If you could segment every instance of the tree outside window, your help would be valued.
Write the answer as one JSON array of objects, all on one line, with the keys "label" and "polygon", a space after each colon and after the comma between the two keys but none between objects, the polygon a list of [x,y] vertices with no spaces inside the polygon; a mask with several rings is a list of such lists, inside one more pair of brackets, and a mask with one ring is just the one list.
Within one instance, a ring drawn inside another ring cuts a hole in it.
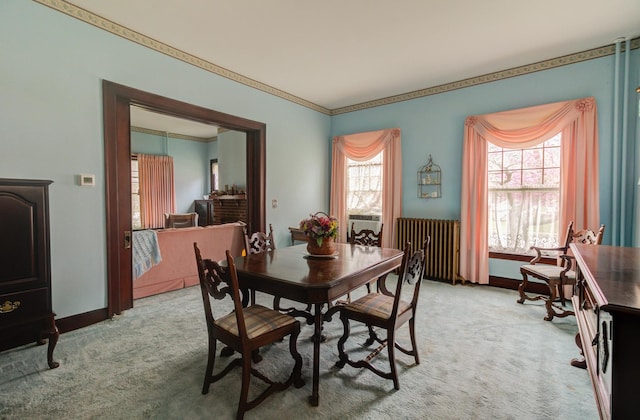
[{"label": "tree outside window", "polygon": [[505,149],[488,143],[488,215],[489,251],[530,255],[530,246],[549,247],[558,247],[560,200],[560,154],[561,134],[557,134],[545,142],[533,147],[524,149]]}]

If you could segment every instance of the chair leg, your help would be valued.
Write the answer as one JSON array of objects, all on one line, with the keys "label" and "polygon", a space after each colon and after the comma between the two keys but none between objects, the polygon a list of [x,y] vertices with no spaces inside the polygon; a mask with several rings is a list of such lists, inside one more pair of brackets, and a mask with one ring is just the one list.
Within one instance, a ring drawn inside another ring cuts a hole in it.
[{"label": "chair leg", "polygon": [[217,340],[213,339],[209,339],[209,349],[207,365],[205,372],[204,382],[203,384],[202,393],[203,395],[208,393],[211,382],[213,369],[215,364],[216,344]]},{"label": "chair leg", "polygon": [[390,371],[393,381],[395,390],[399,390],[400,388],[397,371],[395,359],[395,331],[387,331],[388,336],[387,340],[388,344],[387,346],[388,350],[388,354],[390,366]]},{"label": "chair leg", "polygon": [[554,283],[550,283],[549,286],[550,294],[549,298],[545,301],[545,305],[547,313],[547,314],[544,318],[545,321],[552,321],[554,317],[553,303],[556,299],[557,297],[556,290],[556,286]]},{"label": "chair leg", "polygon": [[350,329],[349,322],[348,318],[341,316],[341,320],[343,324],[343,334],[339,340],[337,345],[339,354],[339,359],[336,363],[335,366],[339,368],[343,368],[347,361],[347,356],[344,350],[344,345],[350,333]]},{"label": "chair leg", "polygon": [[376,340],[377,336],[371,325],[367,325],[369,333],[369,338],[365,341],[364,345],[367,346],[373,345]]},{"label": "chair leg", "polygon": [[527,297],[525,293],[525,289],[528,284],[528,278],[527,274],[523,273],[522,274],[523,280],[518,287],[518,292],[520,297],[517,301],[517,303],[523,304]]},{"label": "chair leg", "polygon": [[251,358],[247,357],[244,357],[242,363],[242,381],[240,397],[238,405],[238,409],[236,419],[241,420],[243,418],[248,406],[248,401],[247,403],[251,374]]},{"label": "chair leg", "polygon": [[300,388],[306,383],[302,380],[301,375],[302,359],[300,354],[297,349],[297,339],[299,335],[300,331],[300,324],[298,324],[296,328],[291,332],[290,337],[290,344],[289,346],[290,352],[295,361],[294,367],[292,371],[291,378],[295,387]]},{"label": "chair leg", "polygon": [[413,316],[409,321],[409,325],[410,335],[412,346],[412,350],[415,360],[416,364],[420,364],[418,348],[417,347],[416,337],[415,332],[415,319]]}]

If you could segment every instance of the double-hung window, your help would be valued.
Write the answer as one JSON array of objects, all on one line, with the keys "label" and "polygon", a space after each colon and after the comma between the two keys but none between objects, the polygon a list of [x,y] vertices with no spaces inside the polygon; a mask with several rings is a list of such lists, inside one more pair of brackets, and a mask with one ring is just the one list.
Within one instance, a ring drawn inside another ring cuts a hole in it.
[{"label": "double-hung window", "polygon": [[371,159],[366,161],[358,161],[347,159],[348,182],[347,201],[347,214],[352,215],[382,215],[382,182],[383,160],[383,152],[381,152]]},{"label": "double-hung window", "polygon": [[546,141],[533,147],[522,149],[506,149],[488,143],[488,229],[489,251],[494,252],[521,254],[530,254],[530,246],[549,247],[557,247],[560,215],[560,155],[561,134],[557,134]]}]

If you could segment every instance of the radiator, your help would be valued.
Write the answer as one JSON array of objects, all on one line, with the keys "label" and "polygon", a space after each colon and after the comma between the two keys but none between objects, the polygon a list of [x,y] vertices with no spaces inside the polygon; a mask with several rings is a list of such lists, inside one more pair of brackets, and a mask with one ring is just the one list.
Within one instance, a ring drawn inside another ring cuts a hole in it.
[{"label": "radiator", "polygon": [[465,280],[459,274],[459,250],[460,222],[456,220],[446,220],[411,218],[398,218],[396,222],[396,245],[397,249],[403,249],[408,240],[411,244],[411,254],[421,247],[428,235],[431,239],[430,246],[426,249],[424,278],[450,280],[455,284],[456,280]]}]

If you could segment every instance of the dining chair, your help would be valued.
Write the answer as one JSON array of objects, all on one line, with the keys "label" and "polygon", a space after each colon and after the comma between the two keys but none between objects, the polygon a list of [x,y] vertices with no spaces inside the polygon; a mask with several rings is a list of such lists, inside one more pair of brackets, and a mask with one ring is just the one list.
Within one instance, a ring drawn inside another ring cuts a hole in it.
[{"label": "dining chair", "polygon": [[[518,286],[519,297],[517,303],[523,304],[527,300],[544,300],[547,313],[543,320],[552,321],[554,317],[563,317],[574,315],[573,311],[565,309],[566,305],[565,286],[575,286],[576,280],[576,274],[573,268],[573,258],[569,252],[570,243],[582,243],[594,245],[600,245],[604,234],[605,226],[601,225],[597,232],[586,230],[574,231],[573,222],[569,222],[566,235],[563,244],[558,247],[530,247],[536,252],[536,256],[527,264],[520,267],[520,271],[523,277],[523,282]],[[543,295],[529,296],[524,292],[529,284],[529,276],[543,281],[548,285],[549,295]],[[556,259],[552,264],[541,261],[544,256]],[[559,300],[561,307],[556,304]]]},{"label": "dining chair", "polygon": [[[273,229],[271,224],[269,224],[269,232],[255,232],[249,235],[246,224],[242,226],[244,238],[245,250],[247,255],[270,251],[276,248],[273,233]],[[255,290],[251,289],[250,292],[250,300],[251,304],[255,304]],[[274,299],[274,308],[276,303]]]},{"label": "dining chair", "polygon": [[[202,394],[207,394],[211,384],[219,380],[237,366],[242,366],[242,376],[241,389],[236,419],[242,419],[246,411],[251,410],[273,393],[287,388],[293,383],[297,389],[305,384],[301,377],[302,358],[297,349],[297,339],[300,332],[300,322],[290,316],[259,305],[242,306],[236,269],[233,258],[227,249],[226,254],[227,267],[226,271],[215,261],[208,259],[203,260],[198,245],[194,242],[194,248],[208,332],[208,358],[202,390]],[[253,357],[261,347],[283,340],[286,335],[290,336],[289,350],[294,361],[292,372],[286,382],[274,382],[252,366]],[[228,363],[222,370],[215,374],[213,372],[216,356],[216,345],[218,340],[241,355]],[[234,311],[215,319],[211,298],[222,300],[229,296],[232,298]],[[248,397],[251,375],[260,379],[269,385],[261,394],[249,401]]]},{"label": "dining chair", "polygon": [[[392,379],[396,390],[400,389],[395,358],[396,349],[408,355],[413,356],[416,364],[420,363],[415,332],[415,321],[418,299],[425,262],[425,250],[428,246],[430,241],[429,236],[423,244],[423,248],[410,255],[410,243],[406,242],[401,270],[394,294],[388,292],[372,292],[352,302],[339,306],[340,318],[343,324],[343,334],[337,344],[339,355],[339,359],[335,366],[342,369],[346,363],[355,368],[366,368],[384,379]],[[366,347],[378,341],[379,346],[365,358],[355,361],[351,360],[343,348],[350,335],[350,321],[355,321],[365,324],[369,331],[369,338],[365,343]],[[412,349],[405,348],[396,341],[396,330],[408,322]],[[389,371],[384,371],[375,366],[371,362],[385,347],[388,349]],[[402,290],[405,283],[414,287],[411,301],[402,300]],[[386,338],[379,337],[374,328],[386,330]],[[386,291],[386,287],[380,289]]]},{"label": "dining chair", "polygon": [[[247,255],[271,251],[276,249],[273,233],[273,229],[271,224],[269,224],[269,233],[261,232],[255,232],[249,235],[245,224],[243,227],[245,248]],[[273,305],[274,310],[285,312],[289,312],[297,308],[292,307],[284,308],[280,306],[281,298],[278,296],[274,296]],[[250,290],[250,301],[253,305],[255,302],[255,290]],[[306,310],[308,311],[312,308],[308,304]]]},{"label": "dining chair", "polygon": [[[361,245],[369,247],[382,247],[382,236],[384,224],[380,224],[380,229],[377,233],[373,230],[364,228],[356,232],[355,229],[355,223],[352,222],[349,236],[348,234],[349,243],[353,245]],[[367,293],[371,293],[371,282],[366,283]],[[351,301],[351,293],[348,293],[346,301],[347,303]],[[342,304],[346,302],[338,299],[337,304]]]},{"label": "dining chair", "polygon": [[368,246],[382,247],[382,236],[384,224],[380,224],[380,229],[377,233],[370,229],[362,229],[356,232],[355,229],[355,224],[356,223],[352,222],[349,238],[349,242],[352,244],[356,244]]}]

